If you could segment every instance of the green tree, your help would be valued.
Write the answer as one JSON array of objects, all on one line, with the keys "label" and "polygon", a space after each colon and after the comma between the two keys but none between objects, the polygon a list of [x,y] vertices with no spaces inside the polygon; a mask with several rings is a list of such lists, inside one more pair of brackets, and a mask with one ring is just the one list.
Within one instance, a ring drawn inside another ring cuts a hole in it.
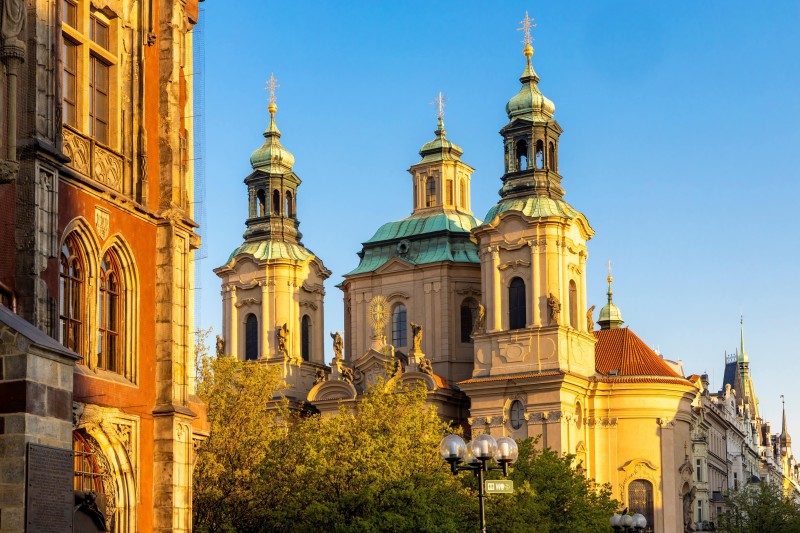
[{"label": "green tree", "polygon": [[575,458],[572,454],[561,456],[549,449],[538,450],[534,439],[519,441],[520,451],[518,462],[514,464],[509,476],[514,482],[515,494],[490,496],[487,507],[487,527],[494,532],[530,532],[533,526],[538,533],[569,531],[577,533],[608,532],[608,521],[611,515],[619,509],[619,503],[611,497],[610,485],[598,485],[574,468]]},{"label": "green tree", "polygon": [[718,517],[718,531],[726,533],[797,533],[800,529],[800,507],[792,495],[785,493],[779,484],[764,481],[756,484],[748,484],[737,490],[727,492],[724,497],[726,511]]},{"label": "green tree", "polygon": [[193,509],[194,521],[199,530],[214,531],[243,531],[257,529],[257,510],[262,504],[260,467],[273,443],[284,438],[283,433],[276,429],[276,417],[281,410],[267,401],[274,396],[282,381],[279,368],[251,362],[241,362],[233,358],[202,355],[198,365],[197,393],[206,405],[210,436],[199,446],[194,472],[193,485]]}]

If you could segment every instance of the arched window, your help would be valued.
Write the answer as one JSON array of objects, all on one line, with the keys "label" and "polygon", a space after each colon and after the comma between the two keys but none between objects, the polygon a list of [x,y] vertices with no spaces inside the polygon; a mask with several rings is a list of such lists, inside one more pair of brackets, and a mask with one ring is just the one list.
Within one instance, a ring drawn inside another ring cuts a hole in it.
[{"label": "arched window", "polygon": [[557,171],[557,166],[555,156],[555,150],[554,143],[550,141],[549,145],[548,160],[548,167],[550,170]]},{"label": "arched window", "polygon": [[540,169],[544,168],[544,146],[542,141],[538,140],[536,144],[536,152],[535,157],[536,169]]},{"label": "arched window", "polygon": [[509,411],[509,421],[511,425],[512,429],[517,430],[521,428],[524,422],[524,417],[525,409],[523,404],[520,400],[516,399],[511,404]]},{"label": "arched window", "polygon": [[293,198],[292,193],[287,191],[286,194],[286,208],[285,212],[287,217],[293,217],[294,215],[294,211]]},{"label": "arched window", "polygon": [[576,284],[574,280],[570,280],[569,285],[569,307],[570,327],[577,329],[578,327],[578,299],[577,288]]},{"label": "arched window", "polygon": [[509,297],[508,303],[509,307],[509,329],[520,329],[526,327],[526,312],[525,289],[525,283],[521,278],[516,277],[511,280],[508,291]]},{"label": "arched window", "polygon": [[446,203],[448,206],[452,206],[454,202],[453,201],[454,188],[452,180],[447,180],[446,197]]},{"label": "arched window", "polygon": [[459,187],[459,203],[460,207],[465,209],[467,208],[467,204],[466,185],[465,180],[460,180]]},{"label": "arched window", "polygon": [[472,333],[477,315],[477,304],[474,299],[468,298],[470,299],[465,299],[460,308],[460,337],[462,343],[473,343]]},{"label": "arched window", "polygon": [[247,315],[245,323],[245,360],[250,361],[254,361],[258,359],[259,344],[258,331],[258,318],[252,313]]},{"label": "arched window", "polygon": [[436,205],[436,181],[433,177],[426,179],[426,207],[430,207]]},{"label": "arched window", "polygon": [[258,190],[257,194],[258,206],[258,217],[262,217],[266,216],[266,196],[264,190]]},{"label": "arched window", "polygon": [[310,361],[311,325],[311,321],[308,315],[303,315],[301,322],[301,353],[303,361]]},{"label": "arched window", "polygon": [[407,347],[407,318],[406,307],[402,304],[397,304],[392,311],[392,344],[396,347]]},{"label": "arched window", "polygon": [[70,235],[65,240],[61,250],[59,270],[60,334],[60,341],[67,348],[84,357],[83,363],[85,364],[84,323],[85,302],[84,287],[86,279],[86,263],[82,252],[74,235]]},{"label": "arched window", "polygon": [[517,169],[515,169],[519,171],[528,169],[528,151],[527,142],[524,140],[519,140],[516,144],[516,157]]},{"label": "arched window", "polygon": [[124,373],[122,353],[123,345],[122,331],[124,320],[124,288],[118,259],[113,252],[107,252],[100,265],[98,282],[99,288],[98,311],[98,343],[97,347],[98,355],[97,364],[99,368],[119,373]]},{"label": "arched window", "polygon": [[648,526],[654,524],[653,484],[650,481],[642,479],[637,479],[630,482],[628,489],[628,503],[629,513],[633,514],[640,513],[646,518]]},{"label": "arched window", "polygon": [[278,190],[274,190],[272,194],[272,211],[271,216],[280,216],[281,198],[280,193]]},{"label": "arched window", "polygon": [[103,476],[107,474],[102,470],[96,456],[96,451],[89,441],[90,437],[83,434],[79,431],[73,431],[74,476],[74,482],[73,487],[75,491],[88,492],[93,492],[100,495],[104,494],[103,481]]}]

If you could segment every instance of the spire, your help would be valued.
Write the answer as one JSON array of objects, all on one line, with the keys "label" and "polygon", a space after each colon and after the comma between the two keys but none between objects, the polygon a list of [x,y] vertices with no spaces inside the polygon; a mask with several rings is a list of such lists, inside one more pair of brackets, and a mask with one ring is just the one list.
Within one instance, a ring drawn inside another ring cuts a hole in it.
[{"label": "spire", "polygon": [[618,329],[624,321],[621,316],[621,312],[617,306],[613,304],[613,293],[612,286],[613,278],[611,274],[611,262],[609,259],[608,266],[608,275],[607,280],[608,286],[607,299],[608,297],[607,304],[600,311],[598,319],[598,323],[602,329]]},{"label": "spire", "polygon": [[740,347],[738,357],[738,363],[741,365],[746,365],[749,363],[749,359],[746,353],[744,345],[743,324],[743,316],[740,315]]},{"label": "spire", "polygon": [[791,438],[788,433],[787,426],[785,404],[785,399],[783,394],[780,397],[782,401],[782,430],[779,438],[780,440],[781,447],[787,449],[791,447]]},{"label": "spire", "polygon": [[552,119],[555,109],[553,102],[545,97],[538,88],[538,83],[540,79],[534,70],[531,59],[534,52],[532,44],[533,39],[530,34],[531,29],[536,26],[526,11],[525,18],[521,21],[522,25],[518,30],[523,31],[525,36],[523,40],[523,54],[526,58],[526,65],[520,80],[522,86],[518,94],[509,101],[506,107],[507,114],[509,119],[522,118],[535,122],[545,122]]},{"label": "spire", "polygon": [[437,129],[434,131],[435,139],[423,145],[419,153],[422,158],[421,162],[425,163],[437,161],[459,161],[463,151],[460,147],[446,138],[446,131],[444,125],[444,111],[446,99],[445,95],[440,91],[432,103],[437,106]]},{"label": "spire", "polygon": [[272,73],[265,87],[270,92],[268,110],[270,115],[269,124],[263,134],[265,138],[264,144],[251,154],[251,165],[254,170],[259,170],[270,173],[291,172],[294,161],[294,156],[280,144],[281,133],[276,125],[275,116],[277,109],[275,91],[279,86],[276,79]]}]

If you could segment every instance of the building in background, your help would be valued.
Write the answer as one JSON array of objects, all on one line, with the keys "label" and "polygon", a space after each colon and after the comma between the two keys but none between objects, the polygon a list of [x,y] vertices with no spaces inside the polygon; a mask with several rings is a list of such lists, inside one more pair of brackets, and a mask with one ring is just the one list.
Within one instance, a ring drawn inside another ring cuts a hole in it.
[{"label": "building in background", "polygon": [[598,482],[611,484],[614,495],[631,511],[645,515],[651,532],[691,531],[709,526],[717,515],[722,490],[776,475],[796,490],[797,473],[786,428],[774,437],[761,421],[744,351],[731,368],[731,380],[717,396],[708,393],[707,378],[684,376],[682,364],[665,360],[623,324],[621,310],[614,304],[609,271],[607,301],[598,314],[596,329],[585,277],[590,238],[595,234],[586,217],[567,202],[559,168],[561,127],[554,118],[555,106],[540,90],[528,34],[521,90],[505,105],[509,123],[501,130],[504,164],[499,200],[480,221],[470,210],[470,177],[473,169],[461,160],[462,150],[446,137],[441,96],[435,138],[420,149],[421,160],[410,167],[412,214],[396,222],[375,221],[376,232],[363,245],[357,266],[343,277],[345,335],[334,334],[333,361],[326,368],[322,344],[322,283],[329,274],[320,261],[300,244],[293,209],[299,181],[291,171],[293,159],[279,144],[273,116],[266,134],[267,143],[252,155],[253,173],[247,179],[249,209],[244,242],[216,272],[223,280],[223,354],[282,365],[289,388],[283,392],[293,401],[326,415],[345,403],[355,403],[369,384],[380,378],[423,384],[441,416],[476,433],[540,438],[539,445],[576,456],[579,467]]},{"label": "building in background", "polygon": [[198,19],[198,0],[169,1],[139,0],[67,0],[36,2],[5,0],[2,13],[0,164],[0,330],[0,436],[4,476],[0,482],[0,531],[23,531],[32,514],[26,507],[25,478],[37,466],[25,458],[25,446],[41,444],[73,451],[77,525],[91,504],[84,495],[95,492],[105,527],[112,531],[190,531],[192,455],[199,410],[193,399],[193,251],[200,245],[193,216],[192,28]]}]

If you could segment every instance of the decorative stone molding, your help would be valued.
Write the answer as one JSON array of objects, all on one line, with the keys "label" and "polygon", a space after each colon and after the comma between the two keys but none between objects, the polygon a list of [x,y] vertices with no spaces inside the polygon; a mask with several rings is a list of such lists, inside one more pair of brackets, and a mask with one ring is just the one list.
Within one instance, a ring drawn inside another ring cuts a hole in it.
[{"label": "decorative stone molding", "polygon": [[90,141],[67,127],[62,128],[63,144],[63,153],[72,160],[66,165],[79,173],[90,176]]},{"label": "decorative stone molding", "polygon": [[301,307],[306,307],[310,308],[315,311],[319,308],[318,307],[315,303],[307,301],[304,301],[299,303],[300,308]]},{"label": "decorative stone molding", "polygon": [[515,271],[517,268],[524,269],[529,267],[531,263],[525,260],[517,259],[517,260],[506,262],[499,265],[497,270],[504,271],[510,268]]},{"label": "decorative stone molding", "polygon": [[110,151],[96,144],[95,143],[93,153],[93,178],[102,184],[116,191],[121,192],[123,169],[122,158]]},{"label": "decorative stone molding", "polygon": [[618,419],[614,417],[588,417],[584,420],[588,427],[604,429],[617,427]]},{"label": "decorative stone molding", "polygon": [[630,482],[637,479],[643,479],[648,481],[653,485],[654,490],[660,487],[660,477],[658,469],[655,465],[646,459],[642,458],[637,458],[626,462],[618,469],[624,473],[622,480],[619,485],[619,493],[621,496],[624,504],[629,505],[627,501],[627,488]]},{"label": "decorative stone molding", "polygon": [[235,306],[236,308],[240,308],[246,305],[259,305],[261,304],[261,300],[251,297],[250,298],[246,298],[236,302]]},{"label": "decorative stone molding", "polygon": [[95,226],[98,236],[104,241],[108,236],[110,228],[110,211],[100,206],[95,206]]},{"label": "decorative stone molding", "polygon": [[15,181],[18,174],[19,168],[19,163],[16,161],[8,160],[4,159],[0,159],[0,184],[9,183]]},{"label": "decorative stone molding", "polygon": [[319,284],[314,284],[304,281],[300,287],[306,292],[319,294],[324,296],[325,292],[323,285]]}]

